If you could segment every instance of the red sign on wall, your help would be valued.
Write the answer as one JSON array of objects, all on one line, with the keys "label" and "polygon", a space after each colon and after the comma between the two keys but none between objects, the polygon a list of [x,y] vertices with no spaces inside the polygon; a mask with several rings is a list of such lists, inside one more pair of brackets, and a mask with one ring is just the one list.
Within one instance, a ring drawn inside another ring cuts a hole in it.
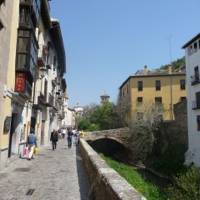
[{"label": "red sign on wall", "polygon": [[26,77],[24,73],[17,73],[16,75],[16,79],[15,88],[16,92],[22,92],[23,93],[25,91]]}]

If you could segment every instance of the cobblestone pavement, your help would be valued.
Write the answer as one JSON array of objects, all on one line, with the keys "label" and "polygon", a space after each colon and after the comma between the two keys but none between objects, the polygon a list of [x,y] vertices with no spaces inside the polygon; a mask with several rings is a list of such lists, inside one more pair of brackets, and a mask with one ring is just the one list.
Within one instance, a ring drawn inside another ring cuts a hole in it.
[{"label": "cobblestone pavement", "polygon": [[73,145],[72,149],[68,149],[66,143],[63,141],[59,141],[58,147],[56,151],[52,151],[50,147],[44,148],[34,159],[30,161],[23,159],[18,159],[11,163],[8,168],[0,172],[0,200],[88,200],[88,195],[89,187],[88,180],[82,165],[82,160],[77,148]]}]

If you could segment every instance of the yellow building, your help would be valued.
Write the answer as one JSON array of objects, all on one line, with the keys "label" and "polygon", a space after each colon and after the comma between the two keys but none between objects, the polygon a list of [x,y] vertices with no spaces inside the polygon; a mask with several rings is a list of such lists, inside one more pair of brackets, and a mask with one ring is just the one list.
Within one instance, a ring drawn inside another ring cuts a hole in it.
[{"label": "yellow building", "polygon": [[128,77],[128,79],[123,82],[119,89],[119,103],[121,110],[121,112],[125,118],[128,123],[132,120],[144,118],[148,111],[153,107],[159,107],[160,116],[164,120],[173,120],[174,118],[173,109],[173,105],[181,101],[186,99],[185,76],[185,71],[177,72],[173,72],[170,66],[168,71],[154,70],[156,71],[149,71],[145,65],[144,70],[138,71],[135,75]]},{"label": "yellow building", "polygon": [[32,131],[36,133],[38,145],[48,145],[50,133],[54,129],[59,129],[64,118],[64,106],[66,90],[66,82],[64,78],[64,74],[66,70],[65,52],[59,20],[51,19],[50,14],[50,5],[48,0],[35,0],[31,1],[23,0],[0,0],[0,39],[1,43],[0,48],[0,168],[3,168],[12,156],[21,155],[26,144],[28,134]]},{"label": "yellow building", "polygon": [[15,81],[15,61],[16,55],[17,33],[19,13],[18,11],[19,9],[19,0],[12,1],[12,0],[6,1],[0,1],[0,42],[1,40],[0,49],[0,168],[4,166],[8,157],[9,136],[11,119],[12,115],[12,99],[14,91]]}]

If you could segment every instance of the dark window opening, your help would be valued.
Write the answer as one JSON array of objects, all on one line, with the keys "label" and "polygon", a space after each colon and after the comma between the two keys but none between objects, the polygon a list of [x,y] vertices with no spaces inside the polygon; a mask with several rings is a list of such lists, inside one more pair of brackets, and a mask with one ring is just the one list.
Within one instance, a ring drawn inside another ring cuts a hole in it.
[{"label": "dark window opening", "polygon": [[197,65],[194,69],[195,77],[195,81],[199,81],[199,69]]},{"label": "dark window opening", "polygon": [[5,5],[5,0],[0,0],[0,6],[4,3]]},{"label": "dark window opening", "polygon": [[143,91],[143,81],[138,81],[138,91]]},{"label": "dark window opening", "polygon": [[155,97],[155,104],[162,104],[162,97]]},{"label": "dark window opening", "polygon": [[137,101],[138,103],[142,103],[143,101],[143,97],[137,97]]},{"label": "dark window opening", "polygon": [[200,108],[200,92],[197,92],[196,95],[196,108]]},{"label": "dark window opening", "polygon": [[161,81],[160,80],[156,80],[155,84],[156,90],[156,91],[160,91],[161,89]]},{"label": "dark window opening", "polygon": [[197,115],[197,130],[200,131],[200,115]]},{"label": "dark window opening", "polygon": [[197,42],[195,42],[194,45],[194,50],[197,50]]},{"label": "dark window opening", "polygon": [[180,97],[180,100],[181,102],[186,100],[186,97]]},{"label": "dark window opening", "polygon": [[47,86],[48,84],[47,80],[45,80],[44,91],[44,96],[46,101],[47,97],[47,94],[48,90]]},{"label": "dark window opening", "polygon": [[2,21],[0,19],[0,32],[4,27]]},{"label": "dark window opening", "polygon": [[185,80],[180,80],[180,88],[181,90],[185,90]]},{"label": "dark window opening", "polygon": [[53,64],[55,68],[57,62],[56,57],[57,56],[54,56],[53,60]]}]

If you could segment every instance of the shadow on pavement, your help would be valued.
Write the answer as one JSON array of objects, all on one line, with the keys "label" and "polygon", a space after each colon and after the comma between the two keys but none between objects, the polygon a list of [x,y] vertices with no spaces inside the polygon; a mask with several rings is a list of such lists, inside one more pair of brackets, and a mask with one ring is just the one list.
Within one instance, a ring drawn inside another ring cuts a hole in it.
[{"label": "shadow on pavement", "polygon": [[90,187],[89,182],[85,169],[83,165],[82,158],[78,147],[76,147],[76,162],[78,177],[80,192],[81,196],[81,200],[90,200],[89,195],[88,196]]}]

